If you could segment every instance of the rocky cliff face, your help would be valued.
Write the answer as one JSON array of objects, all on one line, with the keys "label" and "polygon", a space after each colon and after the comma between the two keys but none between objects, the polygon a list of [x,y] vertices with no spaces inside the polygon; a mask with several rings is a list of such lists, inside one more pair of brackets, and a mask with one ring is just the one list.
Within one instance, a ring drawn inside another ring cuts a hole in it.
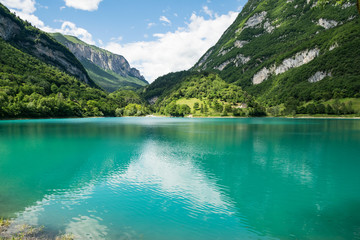
[{"label": "rocky cliff face", "polygon": [[106,70],[110,70],[124,77],[130,76],[145,80],[138,70],[130,67],[130,65],[124,57],[119,55],[113,54],[109,52],[104,51],[100,51],[85,45],[77,44],[68,42],[64,45],[79,59],[84,58],[90,61],[101,68]]},{"label": "rocky cliff face", "polygon": [[70,41],[64,37],[60,38],[55,34],[53,36],[59,41],[67,47],[78,59],[86,59],[93,63],[102,69],[112,71],[124,77],[128,77],[128,76],[137,78],[146,82],[144,77],[140,73],[137,69],[131,68],[129,63],[123,56],[111,53],[111,52],[104,50],[94,46],[91,46],[74,37],[70,36],[72,38],[76,39],[77,43]]},{"label": "rocky cliff face", "polygon": [[25,52],[49,64],[59,68],[65,72],[92,86],[97,86],[90,78],[82,65],[70,51],[42,31],[33,27],[29,24],[21,20],[11,13],[7,8],[0,4],[0,37],[20,50]]},{"label": "rocky cliff face", "polygon": [[0,14],[0,37],[1,37],[6,41],[8,41],[13,38],[21,32],[21,30],[20,26],[12,21],[13,20],[7,17],[2,14]]}]

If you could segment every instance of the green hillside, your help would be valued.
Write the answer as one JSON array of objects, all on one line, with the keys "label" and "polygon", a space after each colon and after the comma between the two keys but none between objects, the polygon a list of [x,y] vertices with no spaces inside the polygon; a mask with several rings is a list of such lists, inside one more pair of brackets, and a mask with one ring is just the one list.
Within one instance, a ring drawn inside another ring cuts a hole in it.
[{"label": "green hillside", "polygon": [[119,89],[134,89],[134,90],[144,86],[149,85],[148,84],[137,78],[130,76],[124,77],[110,70],[104,70],[99,67],[88,60],[86,59],[79,60],[83,65],[87,71],[90,77],[100,86],[105,90],[109,92],[113,92]]},{"label": "green hillside", "polygon": [[[216,71],[225,81],[241,86],[247,91],[269,106],[278,105],[286,102],[293,98],[297,99],[299,103],[313,100],[324,101],[335,98],[360,97],[360,71],[358,67],[360,63],[360,28],[359,15],[354,5],[327,5],[322,8],[316,6],[314,1],[304,1],[300,0],[286,1],[263,0],[259,1],[250,0],[246,5],[236,20],[224,34],[215,46],[210,49],[199,61],[195,66],[194,70]],[[262,73],[267,77],[259,77]],[[297,59],[301,63],[296,63]]]},{"label": "green hillside", "polygon": [[170,73],[158,78],[153,82],[149,85],[144,88],[142,92],[142,96],[146,99],[155,103],[158,99],[162,99],[172,91],[174,87],[175,87],[182,82],[184,78],[193,74],[192,72],[188,71],[182,71],[180,72]]},{"label": "green hillside", "polygon": [[165,94],[156,101],[157,112],[161,114],[175,116],[183,116],[192,114],[194,116],[261,116],[265,115],[265,108],[260,105],[253,97],[236,85],[227,83],[216,74],[208,73],[193,73],[185,77],[171,88],[167,90]]},{"label": "green hillside", "polygon": [[102,115],[115,116],[115,110],[117,106],[124,106],[124,102],[109,98],[106,93],[98,89],[89,86],[83,83],[54,67],[44,63],[28,54],[22,52],[0,38],[0,118],[20,118],[63,117],[104,116]]}]

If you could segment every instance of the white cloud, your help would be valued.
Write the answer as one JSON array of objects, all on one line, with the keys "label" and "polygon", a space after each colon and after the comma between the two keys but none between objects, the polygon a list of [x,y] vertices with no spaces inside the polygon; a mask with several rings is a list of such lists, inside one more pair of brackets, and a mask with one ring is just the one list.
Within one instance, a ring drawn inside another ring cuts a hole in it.
[{"label": "white cloud", "polygon": [[158,19],[161,21],[167,24],[171,25],[171,22],[167,17],[163,16],[162,16]]},{"label": "white cloud", "polygon": [[203,8],[203,12],[212,18],[213,16],[213,11],[208,8],[208,6],[204,6]]},{"label": "white cloud", "polygon": [[110,40],[113,42],[119,42],[123,40],[123,37],[121,36],[117,36],[119,37],[112,37]]},{"label": "white cloud", "polygon": [[35,0],[0,0],[0,2],[9,8],[18,16],[22,19],[29,21],[33,25],[38,28],[46,32],[59,32],[63,34],[73,35],[86,42],[90,44],[95,44],[90,33],[86,29],[78,27],[74,23],[67,21],[59,21],[62,22],[61,28],[55,29],[45,25],[43,21],[41,21],[38,17],[33,14],[36,10],[35,5],[36,4]]},{"label": "white cloud", "polygon": [[36,11],[36,9],[35,4],[36,4],[35,0],[0,0],[0,2],[9,8],[14,9],[15,9],[19,12],[24,12],[22,13],[30,14]]},{"label": "white cloud", "polygon": [[20,18],[29,22],[33,25],[43,30],[48,30],[43,21],[41,21],[38,17],[34,15],[35,10],[36,12],[36,6],[35,8],[36,3],[35,0],[0,0],[0,2],[10,9],[10,11],[15,13]]},{"label": "white cloud", "polygon": [[68,21],[63,21],[60,29],[55,29],[46,27],[42,30],[49,32],[58,32],[66,35],[70,35],[78,37],[78,38],[87,43],[90,44],[94,45],[96,43],[95,42],[92,37],[92,36],[86,29],[79,27],[77,27],[75,23]]},{"label": "white cloud", "polygon": [[29,21],[31,24],[40,29],[46,32],[58,32],[63,34],[75,36],[82,40],[83,41],[89,44],[95,44],[94,40],[93,42],[92,36],[86,29],[79,27],[76,26],[76,24],[69,21],[59,21],[63,23],[62,24],[60,28],[52,28],[50,27],[45,25],[43,21],[42,21],[36,16],[35,15],[22,12],[18,11],[15,11],[16,15],[20,17],[21,19]]},{"label": "white cloud", "polygon": [[103,0],[64,0],[66,5],[66,6],[75,8],[76,9],[84,10],[88,11],[92,11],[97,10],[99,5]]},{"label": "white cloud", "polygon": [[152,41],[142,41],[125,44],[123,45],[116,42],[111,42],[106,45],[106,49],[115,53],[125,56],[132,65],[140,70],[143,75],[151,82],[160,76],[172,72],[188,69],[193,66],[204,53],[212,46],[216,43],[223,33],[237,17],[238,12],[230,12],[226,15],[216,16],[212,19],[206,19],[201,16],[197,16],[195,13],[191,16],[190,21],[185,28],[178,28],[175,32],[159,33],[153,36],[157,38]]},{"label": "white cloud", "polygon": [[147,28],[149,29],[157,24],[154,24],[156,23],[151,22],[149,24],[148,22]]}]

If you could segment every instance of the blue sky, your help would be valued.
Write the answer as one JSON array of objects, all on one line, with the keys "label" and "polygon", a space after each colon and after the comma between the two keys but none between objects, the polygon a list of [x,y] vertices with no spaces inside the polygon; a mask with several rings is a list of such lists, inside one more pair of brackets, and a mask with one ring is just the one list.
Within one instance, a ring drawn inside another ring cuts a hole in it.
[{"label": "blue sky", "polygon": [[219,38],[226,29],[235,19],[241,9],[245,4],[247,0],[184,0],[180,1],[170,0],[158,0],[154,1],[144,0],[42,0],[0,0],[5,5],[22,18],[45,31],[62,33],[76,36],[85,41],[124,56],[132,66],[138,68],[148,81],[152,81],[157,77],[169,72],[187,69],[194,65],[197,61]]}]

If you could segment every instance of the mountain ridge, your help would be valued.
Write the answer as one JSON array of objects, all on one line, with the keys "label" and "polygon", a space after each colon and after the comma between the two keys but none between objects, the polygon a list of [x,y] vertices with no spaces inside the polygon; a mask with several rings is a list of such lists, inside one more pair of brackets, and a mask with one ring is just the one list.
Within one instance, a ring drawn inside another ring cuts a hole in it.
[{"label": "mountain ridge", "polygon": [[148,83],[138,70],[130,67],[130,65],[124,57],[93,45],[88,44],[73,36],[67,35],[63,35],[59,33],[52,33],[51,36],[52,36],[70,50],[84,66],[88,73],[95,81],[99,85],[108,91],[112,92],[124,87],[130,87],[139,88],[148,85]]},{"label": "mountain ridge", "polygon": [[20,19],[10,12],[4,5],[0,4],[0,37],[11,44],[18,49],[27,53],[47,63],[52,65],[90,85],[90,86],[97,87],[97,86],[89,76],[85,69],[72,53],[61,44],[59,43],[46,33],[34,27],[29,23]]}]

